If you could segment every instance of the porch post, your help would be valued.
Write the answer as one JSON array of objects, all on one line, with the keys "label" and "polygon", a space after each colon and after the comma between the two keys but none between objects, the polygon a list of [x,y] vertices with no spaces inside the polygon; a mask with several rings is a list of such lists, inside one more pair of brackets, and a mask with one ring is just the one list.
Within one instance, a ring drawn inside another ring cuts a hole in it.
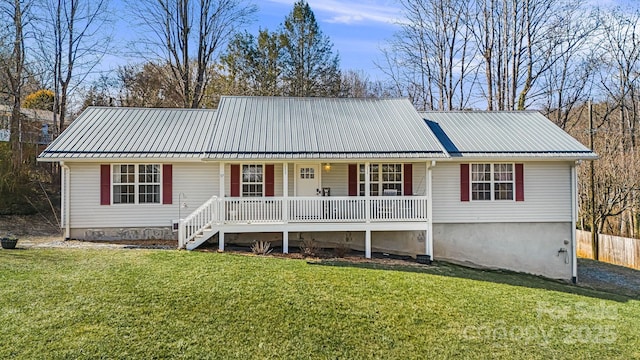
[{"label": "porch post", "polygon": [[572,281],[574,284],[577,283],[577,246],[576,235],[577,209],[578,205],[577,200],[578,193],[577,192],[577,182],[576,163],[571,165],[571,185],[571,200],[572,204],[571,209],[572,214],[571,217],[571,253]]},{"label": "porch post", "polygon": [[219,168],[219,172],[220,176],[219,181],[219,194],[218,198],[219,204],[219,210],[218,219],[221,227],[218,234],[219,240],[219,250],[224,252],[224,232],[222,229],[225,223],[226,214],[225,213],[225,205],[224,201],[225,197],[225,163],[220,161]]},{"label": "porch post", "polygon": [[[366,161],[364,165],[365,169],[365,187],[364,191],[365,195],[365,217],[366,223],[370,223],[371,214],[370,197],[370,163]],[[359,168],[358,170],[358,177],[359,175]]]},{"label": "porch post", "polygon": [[283,165],[283,196],[282,215],[285,228],[283,232],[283,240],[282,244],[283,248],[282,250],[285,254],[289,252],[288,246],[289,234],[287,228],[289,214],[288,181],[288,171],[289,163],[284,162]]},{"label": "porch post", "polygon": [[371,230],[369,229],[368,228],[365,232],[365,257],[367,258],[371,258]]},{"label": "porch post", "polygon": [[[371,216],[370,179],[370,164],[368,161],[364,163],[365,170],[365,217],[366,223],[370,223]],[[365,258],[371,258],[371,231],[369,227],[365,232]],[[358,173],[359,175],[359,168]]]},{"label": "porch post", "polygon": [[425,240],[426,244],[426,254],[430,256],[433,261],[433,231],[432,220],[433,216],[432,203],[432,167],[434,167],[436,163],[435,161],[431,161],[431,163],[427,162],[426,187],[427,185],[427,226]]}]

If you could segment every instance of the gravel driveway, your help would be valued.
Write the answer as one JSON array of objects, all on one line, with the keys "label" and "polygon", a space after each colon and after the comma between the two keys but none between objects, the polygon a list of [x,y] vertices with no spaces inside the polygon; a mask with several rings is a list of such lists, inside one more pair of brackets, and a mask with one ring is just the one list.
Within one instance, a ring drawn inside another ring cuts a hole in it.
[{"label": "gravel driveway", "polygon": [[578,285],[581,286],[625,295],[637,298],[640,298],[640,271],[625,267],[587,259],[578,259]]}]

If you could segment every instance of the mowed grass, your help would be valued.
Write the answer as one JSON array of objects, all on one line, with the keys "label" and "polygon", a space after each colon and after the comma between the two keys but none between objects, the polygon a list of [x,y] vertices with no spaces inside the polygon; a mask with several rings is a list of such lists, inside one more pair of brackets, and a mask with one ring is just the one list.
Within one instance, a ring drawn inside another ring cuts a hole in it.
[{"label": "mowed grass", "polygon": [[582,289],[569,285],[526,275],[477,271],[444,264],[428,268],[390,268],[333,262],[310,264],[302,260],[182,251],[142,250],[33,249],[0,252],[0,359],[127,358],[312,359],[541,358],[640,358],[640,300]]}]

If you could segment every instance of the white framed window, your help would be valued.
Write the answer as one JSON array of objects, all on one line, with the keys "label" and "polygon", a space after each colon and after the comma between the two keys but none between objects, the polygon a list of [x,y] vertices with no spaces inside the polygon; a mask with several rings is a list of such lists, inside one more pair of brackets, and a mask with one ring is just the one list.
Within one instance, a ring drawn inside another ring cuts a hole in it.
[{"label": "white framed window", "polygon": [[[403,177],[403,164],[370,164],[370,196],[381,196],[385,190],[396,190],[397,195],[402,195]],[[365,164],[359,164],[359,193],[361,197],[365,195]]]},{"label": "white framed window", "polygon": [[263,196],[264,184],[264,178],[263,165],[259,164],[246,164],[242,166],[241,186],[242,192],[242,197],[258,197]]},{"label": "white framed window", "polygon": [[314,179],[315,177],[315,169],[311,167],[303,167],[299,169],[300,171],[300,179]]},{"label": "white framed window", "polygon": [[470,180],[471,186],[471,200],[477,201],[488,200],[514,200],[515,181],[514,170],[514,165],[509,163],[501,163],[497,164],[471,164]]},{"label": "white framed window", "polygon": [[159,204],[161,195],[161,168],[159,164],[116,164],[112,166],[112,186],[113,190],[112,201],[113,204]]}]

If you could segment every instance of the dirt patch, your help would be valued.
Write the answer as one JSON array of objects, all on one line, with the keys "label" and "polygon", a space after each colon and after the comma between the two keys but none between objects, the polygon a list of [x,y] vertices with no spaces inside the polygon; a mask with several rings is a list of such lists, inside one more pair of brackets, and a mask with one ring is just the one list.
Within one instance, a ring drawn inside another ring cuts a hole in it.
[{"label": "dirt patch", "polygon": [[0,215],[0,236],[4,236],[10,234],[23,238],[27,236],[32,237],[38,237],[61,236],[62,232],[55,219],[50,219],[41,215]]},{"label": "dirt patch", "polygon": [[[304,255],[299,248],[290,248],[290,252],[286,254],[282,253],[282,247],[274,247],[272,252],[267,255],[261,255],[253,254],[249,246],[228,245],[223,252],[246,256],[265,256],[277,258],[298,259],[303,259],[310,263],[342,263],[365,264],[388,266],[421,267],[428,266],[423,264],[417,263],[416,260],[408,256],[396,255],[384,253],[372,253],[372,258],[366,259],[364,252],[353,250],[346,251],[338,256],[334,249],[320,249],[312,256]],[[217,244],[207,244],[194,250],[202,252],[220,252],[217,248]]]}]

